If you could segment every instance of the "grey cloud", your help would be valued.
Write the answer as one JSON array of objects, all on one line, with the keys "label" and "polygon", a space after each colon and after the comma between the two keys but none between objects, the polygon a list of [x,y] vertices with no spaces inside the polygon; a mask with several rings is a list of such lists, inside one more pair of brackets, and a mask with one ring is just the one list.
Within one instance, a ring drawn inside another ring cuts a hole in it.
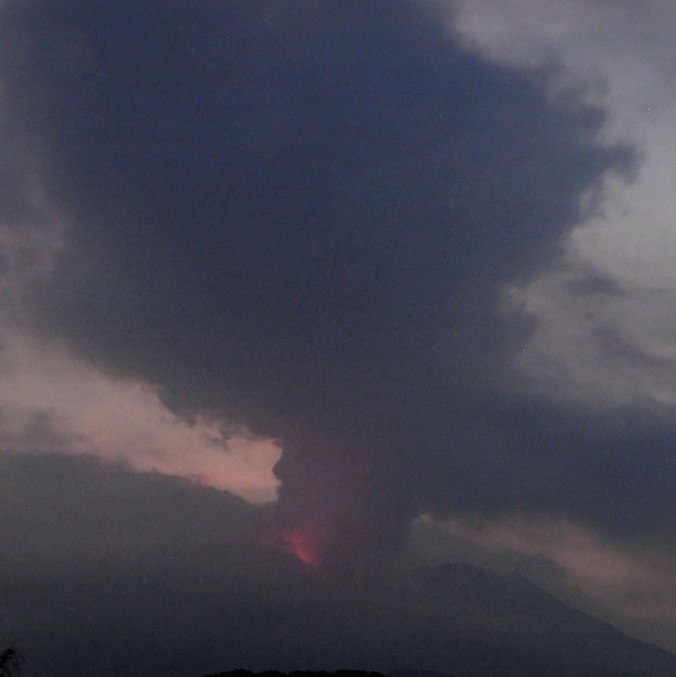
[{"label": "grey cloud", "polygon": [[558,267],[525,286],[510,293],[517,314],[526,313],[532,320],[533,332],[510,370],[511,382],[526,392],[538,393],[549,398],[592,408],[626,407],[639,401],[641,407],[653,407],[658,416],[670,418],[676,399],[676,365],[673,348],[676,337],[672,320],[675,296],[671,289],[642,286],[604,274],[572,257],[566,257]]},{"label": "grey cloud", "polygon": [[674,366],[674,359],[667,357],[659,357],[651,354],[640,347],[623,338],[618,331],[608,327],[601,327],[596,329],[595,335],[604,351],[611,356],[621,359],[624,364],[636,364],[643,366],[659,369],[673,370]]},{"label": "grey cloud", "polygon": [[594,295],[599,295],[609,297],[625,297],[626,293],[621,284],[609,276],[605,276],[597,272],[590,271],[589,273],[568,283],[568,287],[573,294],[583,297]]}]

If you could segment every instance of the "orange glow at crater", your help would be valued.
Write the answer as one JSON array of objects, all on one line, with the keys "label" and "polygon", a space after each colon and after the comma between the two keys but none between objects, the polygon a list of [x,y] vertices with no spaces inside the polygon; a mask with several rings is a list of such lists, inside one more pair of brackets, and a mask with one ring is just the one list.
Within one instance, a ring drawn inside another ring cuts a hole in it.
[{"label": "orange glow at crater", "polygon": [[282,541],[285,552],[293,555],[302,563],[310,567],[317,567],[320,563],[320,559],[316,544],[312,534],[296,529],[282,535]]}]

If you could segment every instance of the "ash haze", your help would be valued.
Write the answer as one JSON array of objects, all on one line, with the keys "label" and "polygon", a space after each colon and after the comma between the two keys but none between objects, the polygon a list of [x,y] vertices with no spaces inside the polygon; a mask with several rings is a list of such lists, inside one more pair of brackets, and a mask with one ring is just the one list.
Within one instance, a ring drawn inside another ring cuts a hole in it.
[{"label": "ash haze", "polygon": [[[399,609],[427,633],[380,653],[391,620],[407,565],[425,566],[451,560],[520,572],[570,604],[646,641],[676,649],[675,526],[676,295],[673,185],[676,100],[673,79],[676,8],[665,1],[532,0],[317,2],[4,1],[0,5],[0,436],[6,553],[0,641],[23,643],[37,674],[171,674],[234,668],[413,668],[484,675],[508,659],[498,651],[492,668],[458,640],[455,663],[437,648],[447,640],[431,620],[447,592],[436,575],[407,589]],[[517,675],[544,668],[545,638],[537,655],[518,665]],[[418,584],[434,594],[414,612],[409,599]],[[478,613],[455,631],[471,636],[483,621]],[[593,665],[612,660],[605,644]],[[312,635],[332,638],[308,650]],[[464,568],[443,575],[473,578]]]}]

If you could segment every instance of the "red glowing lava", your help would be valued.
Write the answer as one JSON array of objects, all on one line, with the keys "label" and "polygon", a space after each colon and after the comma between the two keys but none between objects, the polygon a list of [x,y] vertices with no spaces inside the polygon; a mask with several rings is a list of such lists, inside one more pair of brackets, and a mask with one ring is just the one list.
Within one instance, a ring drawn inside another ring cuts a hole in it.
[{"label": "red glowing lava", "polygon": [[282,542],[284,547],[284,551],[295,556],[300,562],[310,567],[317,567],[320,563],[320,559],[315,540],[311,533],[296,529],[282,535]]}]

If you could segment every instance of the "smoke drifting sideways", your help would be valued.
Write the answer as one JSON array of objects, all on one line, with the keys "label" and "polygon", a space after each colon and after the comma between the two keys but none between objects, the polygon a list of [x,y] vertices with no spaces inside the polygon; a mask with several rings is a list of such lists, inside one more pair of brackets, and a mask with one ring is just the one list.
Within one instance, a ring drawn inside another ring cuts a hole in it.
[{"label": "smoke drifting sideways", "polygon": [[[634,159],[629,148],[600,146],[594,139],[603,122],[603,112],[548,93],[546,72],[525,72],[489,63],[454,44],[442,3],[166,2],[5,2],[2,9],[2,71],[10,109],[44,148],[46,188],[72,221],[49,283],[37,282],[23,294],[24,322],[64,341],[112,374],[136,375],[160,386],[170,407],[188,419],[202,413],[277,439],[285,451],[275,470],[280,479],[279,538],[302,559],[324,562],[373,562],[396,551],[405,538],[408,521],[419,512],[483,514],[513,510],[565,513],[610,529],[660,512],[630,496],[604,511],[590,499],[602,478],[609,492],[642,462],[631,449],[621,463],[584,447],[603,439],[591,414],[547,412],[504,394],[497,386],[501,369],[528,336],[528,322],[507,321],[495,309],[505,282],[528,278],[556,259],[562,237],[581,219],[580,196],[598,188],[606,172],[630,170]],[[648,424],[645,438],[659,450],[674,429],[654,434]],[[570,425],[579,431],[579,447],[560,447]],[[655,501],[662,507],[664,488],[656,471]]]}]

